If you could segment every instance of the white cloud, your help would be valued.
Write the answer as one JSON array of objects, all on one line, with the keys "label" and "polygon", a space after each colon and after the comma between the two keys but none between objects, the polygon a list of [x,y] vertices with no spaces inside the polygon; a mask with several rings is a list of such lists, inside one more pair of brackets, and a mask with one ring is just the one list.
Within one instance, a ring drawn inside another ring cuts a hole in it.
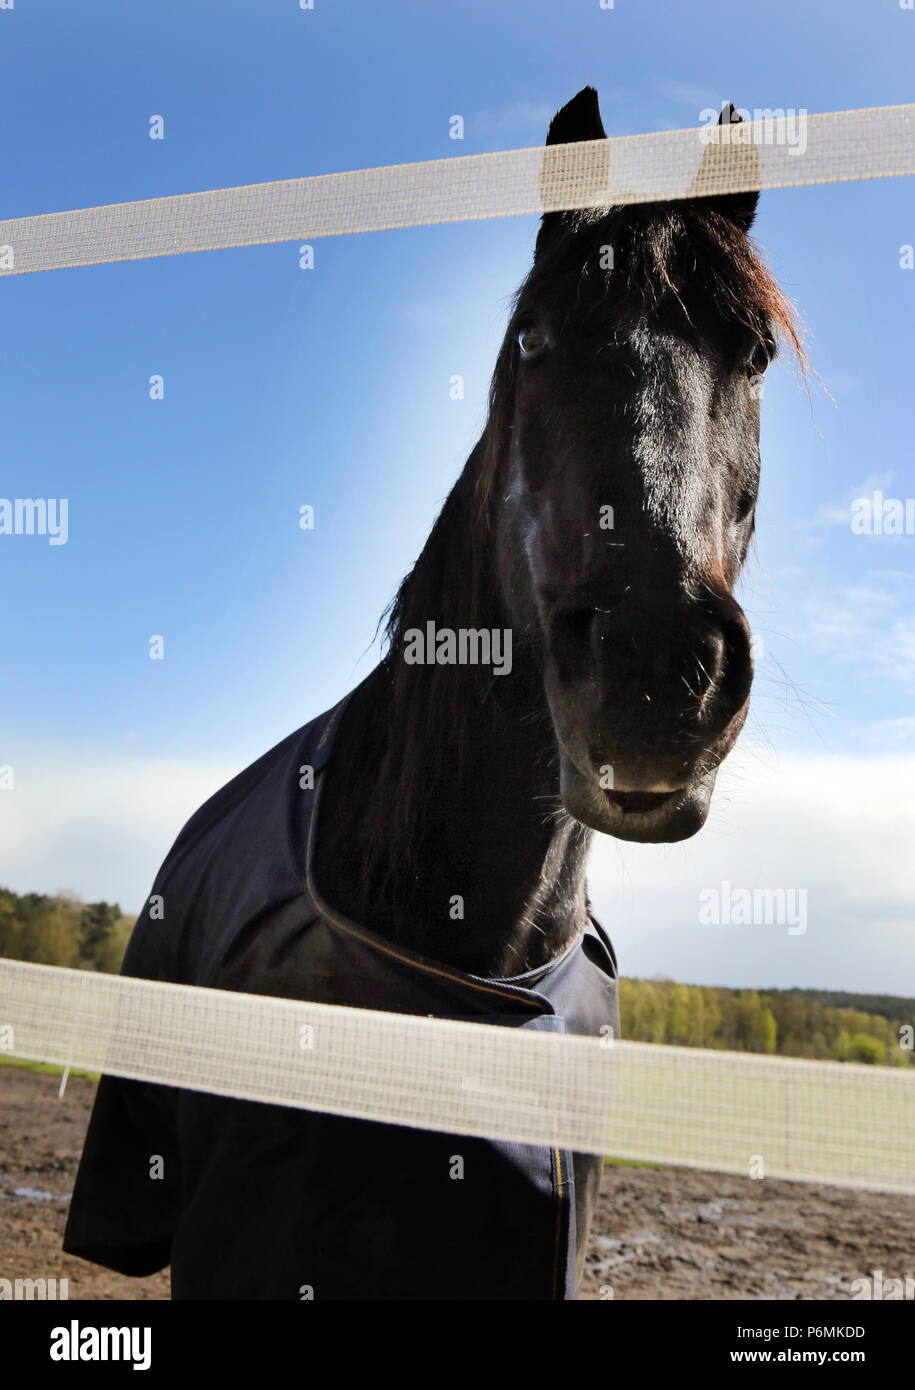
[{"label": "white cloud", "polygon": [[117,901],[125,912],[136,912],[149,892],[156,871],[186,820],[201,804],[241,768],[213,762],[196,764],[126,755],[115,758],[109,753],[75,755],[71,752],[33,754],[23,751],[13,762],[15,789],[0,791],[0,843],[3,847],[0,884],[20,893],[32,891],[52,894],[65,888],[90,901]]},{"label": "white cloud", "polygon": [[801,603],[800,610],[804,620],[803,640],[813,650],[827,656],[842,666],[853,666],[863,680],[890,682],[909,688],[915,687],[915,576],[888,570],[867,573],[857,584],[845,586],[826,595],[813,594]]},{"label": "white cloud", "polygon": [[903,748],[915,748],[915,716],[903,716],[872,721],[864,729],[864,737],[871,746]]},{"label": "white cloud", "polygon": [[[721,771],[709,823],[695,838],[678,845],[658,847],[628,845],[600,837],[592,855],[590,879],[595,912],[615,941],[623,974],[651,976],[662,973],[687,982],[742,986],[815,987],[915,995],[915,756],[852,757],[808,754],[782,757],[777,770],[748,762],[739,749]],[[705,926],[698,919],[699,892],[727,880],[733,887],[807,889],[808,921],[805,935],[789,935],[785,926]]]},{"label": "white cloud", "polygon": [[470,129],[475,136],[487,140],[523,140],[528,143],[539,144],[545,140],[549,124],[556,112],[556,107],[546,103],[536,103],[523,98],[497,111],[484,111],[475,115],[470,122]]}]

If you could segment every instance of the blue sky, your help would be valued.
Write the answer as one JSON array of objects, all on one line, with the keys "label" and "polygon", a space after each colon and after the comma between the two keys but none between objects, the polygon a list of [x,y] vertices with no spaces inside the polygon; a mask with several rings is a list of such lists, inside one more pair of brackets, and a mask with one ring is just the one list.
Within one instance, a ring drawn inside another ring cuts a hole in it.
[{"label": "blue sky", "polygon": [[[315,241],[315,270],[300,270],[296,243],[4,279],[1,496],[69,498],[69,542],[57,548],[36,537],[0,537],[0,762],[14,765],[16,790],[0,793],[0,880],[21,891],[68,888],[136,910],[181,820],[221,781],[338,698],[371,668],[374,627],[478,434],[508,297],[528,267],[537,221],[526,218]],[[912,495],[915,272],[899,269],[899,246],[915,242],[915,196],[911,179],[764,193],[755,234],[809,326],[812,360],[836,401],[815,387],[810,402],[791,371],[777,366],[766,382],[758,549],[741,596],[763,648],[751,725],[738,747],[710,824],[690,845],[647,851],[601,842],[593,858],[594,902],[620,944],[625,971],[723,983],[914,989],[915,880],[906,850],[915,829],[915,537],[853,536],[847,521],[849,500],[876,487],[900,499]],[[915,15],[892,0],[774,0],[762,10],[711,0],[618,0],[613,11],[583,2],[357,3],[213,0],[139,6],[16,2],[0,12],[4,217],[273,179],[541,143],[551,113],[587,82],[597,86],[609,135],[696,125],[702,108],[720,103],[817,111],[912,101],[915,88]],[[696,887],[721,880],[810,889],[810,931],[789,940],[767,926],[729,933],[695,924]],[[165,637],[165,661],[148,660],[150,635]],[[296,525],[302,504],[316,508],[313,533]],[[147,138],[151,115],[164,116],[165,140]],[[451,115],[464,116],[464,142],[448,139]],[[164,376],[164,400],[148,399],[150,375]],[[465,399],[449,399],[452,374],[464,376]]]}]

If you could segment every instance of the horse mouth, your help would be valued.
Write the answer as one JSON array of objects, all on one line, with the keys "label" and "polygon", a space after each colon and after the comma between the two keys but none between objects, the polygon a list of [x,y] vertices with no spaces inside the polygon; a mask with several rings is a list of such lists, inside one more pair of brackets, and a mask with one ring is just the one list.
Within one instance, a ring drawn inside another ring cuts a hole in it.
[{"label": "horse mouth", "polygon": [[644,843],[668,843],[690,838],[701,828],[707,818],[718,766],[695,773],[686,785],[675,790],[658,792],[600,789],[594,776],[586,777],[569,757],[561,756],[561,794],[566,811],[588,827],[618,839]]},{"label": "horse mouth", "polygon": [[680,791],[660,792],[628,792],[608,790],[605,794],[608,803],[619,810],[624,815],[640,815],[655,811],[670,803],[676,797],[680,795]]},{"label": "horse mouth", "polygon": [[698,776],[684,787],[667,792],[621,791],[603,790],[601,809],[589,823],[592,827],[621,839],[647,843],[664,843],[691,837],[703,824],[707,813],[714,776],[708,779]]}]

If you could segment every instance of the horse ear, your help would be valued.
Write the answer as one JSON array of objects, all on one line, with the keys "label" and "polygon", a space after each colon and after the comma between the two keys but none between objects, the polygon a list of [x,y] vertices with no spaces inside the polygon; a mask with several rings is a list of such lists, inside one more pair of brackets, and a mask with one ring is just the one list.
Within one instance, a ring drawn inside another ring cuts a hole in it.
[{"label": "horse ear", "polygon": [[598,94],[595,88],[586,86],[555,114],[550,123],[546,139],[546,146],[606,138],[599,107]]},{"label": "horse ear", "polygon": [[[759,155],[750,129],[739,134],[734,128],[744,123],[734,104],[728,103],[722,108],[717,127],[708,131],[709,139],[696,175],[687,191],[687,196],[700,196],[706,188],[715,186],[723,174],[731,175],[738,174],[748,183],[758,182],[760,170]],[[749,231],[756,214],[759,196],[758,187],[738,193],[703,197],[702,202],[720,212],[745,233]]]},{"label": "horse ear", "polygon": [[[583,141],[607,139],[599,107],[598,94],[595,88],[586,86],[555,114],[550,123],[545,143],[546,147]],[[548,212],[543,215],[536,243],[535,257],[540,254],[554,237],[562,231],[574,214],[569,212]]]}]

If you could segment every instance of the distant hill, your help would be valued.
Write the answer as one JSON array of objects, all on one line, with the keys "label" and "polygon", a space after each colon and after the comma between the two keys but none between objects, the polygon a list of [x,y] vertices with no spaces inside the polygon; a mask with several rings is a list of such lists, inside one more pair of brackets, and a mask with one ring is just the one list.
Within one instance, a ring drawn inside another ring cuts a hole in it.
[{"label": "distant hill", "polygon": [[635,1040],[810,1058],[871,1063],[905,1067],[915,1063],[912,1032],[915,1027],[915,999],[817,990],[743,990],[682,984],[667,980],[622,979],[620,984],[622,1037]]},{"label": "distant hill", "polygon": [[906,1019],[915,1022],[915,999],[898,996],[809,989],[768,989],[763,992],[769,995],[796,996],[812,1000],[827,1007],[854,1009],[891,1020]]}]

